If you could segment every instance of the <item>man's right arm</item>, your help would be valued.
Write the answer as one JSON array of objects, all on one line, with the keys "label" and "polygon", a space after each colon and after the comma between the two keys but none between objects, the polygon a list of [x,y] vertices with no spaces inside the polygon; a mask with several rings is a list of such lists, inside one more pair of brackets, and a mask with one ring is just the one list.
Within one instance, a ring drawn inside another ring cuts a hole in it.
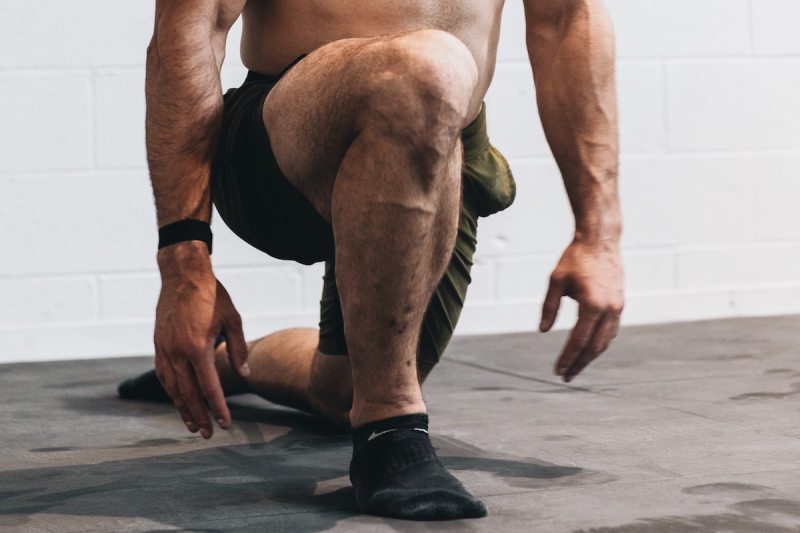
[{"label": "man's right arm", "polygon": [[220,73],[228,30],[240,13],[245,0],[225,1],[219,0],[158,0],[154,32],[147,51],[146,96],[146,140],[148,161],[155,197],[159,227],[184,218],[192,218],[210,221],[211,205],[209,181],[211,158],[222,115],[222,97]]},{"label": "man's right arm", "polygon": [[[222,115],[222,97],[220,73],[228,30],[244,8],[245,0],[157,0],[154,34],[147,51],[146,94],[146,147],[159,227],[186,218],[211,221],[210,168]],[[213,275],[209,253],[204,242],[186,241],[161,248],[156,255],[163,283],[156,313],[155,345],[157,373],[191,431],[201,430],[204,436],[210,436],[212,429],[205,402],[209,404],[216,420],[225,428],[231,421],[213,362],[213,340],[224,328],[234,368],[243,372],[246,350],[239,317],[226,293]]]}]

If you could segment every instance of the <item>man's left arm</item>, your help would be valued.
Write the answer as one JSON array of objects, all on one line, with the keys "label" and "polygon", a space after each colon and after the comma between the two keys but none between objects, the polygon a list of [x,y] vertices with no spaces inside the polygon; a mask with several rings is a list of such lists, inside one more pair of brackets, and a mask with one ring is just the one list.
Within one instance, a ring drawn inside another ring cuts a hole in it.
[{"label": "man's left arm", "polygon": [[575,219],[575,235],[552,274],[543,307],[540,329],[546,332],[554,325],[562,296],[574,298],[579,304],[578,320],[556,364],[555,372],[568,382],[604,351],[617,334],[623,303],[623,275],[619,244],[622,225],[617,186],[618,164],[618,129],[614,66],[614,34],[610,20],[601,0],[524,0],[527,26],[527,44],[536,86],[538,108],[547,139],[562,174]]}]

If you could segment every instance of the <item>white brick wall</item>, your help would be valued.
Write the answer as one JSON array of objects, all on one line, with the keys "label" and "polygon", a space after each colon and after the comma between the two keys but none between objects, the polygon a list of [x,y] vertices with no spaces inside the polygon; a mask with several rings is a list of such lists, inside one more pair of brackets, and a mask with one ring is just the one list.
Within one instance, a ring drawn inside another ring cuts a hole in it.
[{"label": "white brick wall", "polygon": [[[634,323],[800,312],[800,105],[800,33],[796,31],[800,2],[788,0],[606,0],[618,34],[618,76],[623,154],[621,188],[626,226],[623,240],[628,292],[625,322]],[[155,218],[144,158],[144,53],[152,26],[152,3],[135,0],[40,0],[34,9],[22,1],[0,0],[0,227],[3,235],[0,268],[0,361],[151,353],[152,323],[160,283],[155,263]],[[495,82],[487,98],[492,140],[509,157],[518,182],[518,199],[512,209],[480,222],[478,251],[468,303],[458,330],[462,333],[534,329],[548,274],[570,237],[573,219],[536,113],[533,82],[526,56],[521,0],[508,0]],[[316,324],[323,266],[304,267],[271,259],[241,242],[216,217],[214,267],[244,315],[248,337],[278,328]],[[231,34],[222,84],[236,86],[246,73],[238,59],[238,25]],[[566,303],[558,326],[570,326],[576,306]]]}]

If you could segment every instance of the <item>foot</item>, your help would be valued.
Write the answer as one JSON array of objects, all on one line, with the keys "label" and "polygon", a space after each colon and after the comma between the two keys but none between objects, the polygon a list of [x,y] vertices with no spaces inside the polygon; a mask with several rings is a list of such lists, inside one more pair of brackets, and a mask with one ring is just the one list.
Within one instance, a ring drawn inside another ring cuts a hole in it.
[{"label": "foot", "polygon": [[142,400],[167,403],[172,401],[158,379],[154,370],[150,370],[136,377],[127,379],[120,383],[117,390],[118,395],[121,399]]},{"label": "foot", "polygon": [[[150,370],[138,376],[122,381],[117,388],[118,396],[122,399],[140,400],[164,403],[168,403],[172,401],[164,389],[156,375],[155,370]],[[214,343],[215,350],[225,339],[221,335]]]},{"label": "foot", "polygon": [[448,472],[436,455],[428,434],[428,418],[426,414],[416,414],[397,417],[370,423],[353,430],[354,451],[350,467],[350,477],[355,489],[357,503],[364,512],[375,515],[412,520],[442,520],[485,517],[488,511],[482,502],[470,494],[456,478]]}]

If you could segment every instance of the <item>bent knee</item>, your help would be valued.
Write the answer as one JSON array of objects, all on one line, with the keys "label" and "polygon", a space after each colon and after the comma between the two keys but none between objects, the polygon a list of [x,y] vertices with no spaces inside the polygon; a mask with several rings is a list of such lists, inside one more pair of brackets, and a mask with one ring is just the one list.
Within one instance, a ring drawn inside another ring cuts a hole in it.
[{"label": "bent knee", "polygon": [[470,100],[478,82],[478,68],[474,58],[468,47],[459,39],[452,34],[441,30],[425,29],[401,34],[385,42],[386,46],[396,48],[400,57],[406,60],[411,71],[406,74],[410,80],[439,98],[452,100],[456,103],[460,100]]},{"label": "bent knee", "polygon": [[466,119],[478,80],[477,66],[471,53],[464,43],[449,33],[437,30],[417,30],[374,42],[365,48],[365,53],[374,55],[373,64],[364,86],[366,93],[363,109],[365,120],[378,119],[383,126],[391,125],[391,132],[402,135],[404,129],[412,133],[441,131],[451,137],[460,131]]}]

